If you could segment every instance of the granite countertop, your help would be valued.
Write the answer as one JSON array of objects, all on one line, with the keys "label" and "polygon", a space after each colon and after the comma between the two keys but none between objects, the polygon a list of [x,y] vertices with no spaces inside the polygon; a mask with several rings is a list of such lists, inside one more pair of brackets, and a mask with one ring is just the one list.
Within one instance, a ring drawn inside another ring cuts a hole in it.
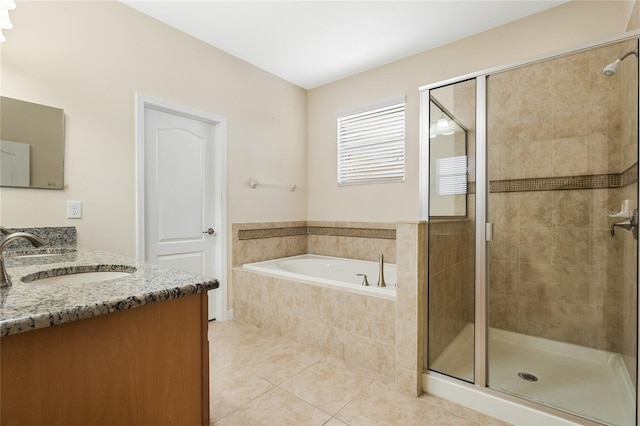
[{"label": "granite countertop", "polygon": [[[0,288],[0,337],[65,323],[203,292],[217,288],[219,284],[217,280],[200,276],[147,263],[111,253],[72,247],[56,247],[27,251],[16,251],[5,253],[5,264],[13,285],[5,288]],[[99,282],[78,284],[60,283],[39,283],[37,279],[30,282],[22,282],[38,277],[47,277],[66,272],[95,270],[134,272],[124,277]],[[45,256],[18,256],[29,253],[52,254]]]}]

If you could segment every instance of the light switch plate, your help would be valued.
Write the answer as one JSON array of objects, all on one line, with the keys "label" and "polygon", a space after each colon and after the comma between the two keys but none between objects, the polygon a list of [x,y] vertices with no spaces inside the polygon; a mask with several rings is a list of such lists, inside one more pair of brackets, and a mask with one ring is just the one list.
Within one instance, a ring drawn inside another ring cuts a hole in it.
[{"label": "light switch plate", "polygon": [[72,219],[78,219],[82,218],[82,202],[80,201],[67,201],[67,218]]}]

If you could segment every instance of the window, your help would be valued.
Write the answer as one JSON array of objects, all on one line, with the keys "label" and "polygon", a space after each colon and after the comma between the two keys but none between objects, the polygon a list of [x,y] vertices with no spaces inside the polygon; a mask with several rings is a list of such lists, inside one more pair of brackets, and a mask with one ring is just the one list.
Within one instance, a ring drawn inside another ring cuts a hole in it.
[{"label": "window", "polygon": [[458,156],[456,157],[438,158],[436,162],[438,182],[437,183],[437,195],[448,195],[467,194],[467,156]]},{"label": "window", "polygon": [[403,96],[379,104],[337,114],[337,132],[338,154],[337,177],[339,185],[384,182],[403,182],[405,171],[405,100]]}]

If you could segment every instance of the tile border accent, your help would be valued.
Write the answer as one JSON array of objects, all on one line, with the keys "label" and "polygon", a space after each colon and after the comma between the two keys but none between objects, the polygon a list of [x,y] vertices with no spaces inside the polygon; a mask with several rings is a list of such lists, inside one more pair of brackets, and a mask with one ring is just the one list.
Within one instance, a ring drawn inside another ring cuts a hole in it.
[{"label": "tile border accent", "polygon": [[601,175],[578,176],[558,177],[506,180],[494,181],[490,182],[490,192],[514,192],[537,191],[562,190],[579,189],[613,188],[617,188],[621,186],[621,174],[603,174]]},{"label": "tile border accent", "polygon": [[396,229],[390,229],[351,227],[312,226],[294,226],[292,227],[281,227],[248,229],[242,229],[238,230],[238,240],[248,240],[292,236],[306,236],[310,235],[329,236],[367,238],[396,240]]},{"label": "tile border accent", "polygon": [[[616,188],[620,188],[638,182],[638,163],[636,163],[621,173],[617,173],[590,175],[558,177],[516,179],[508,180],[495,180],[489,182],[489,193],[514,192],[545,191],[562,190],[591,189]],[[468,182],[468,194],[475,194],[475,182]]]},{"label": "tile border accent", "polygon": [[396,229],[357,228],[329,227],[313,226],[308,226],[308,234],[311,235],[336,236],[350,237],[367,238],[385,239],[396,240]]},{"label": "tile border accent", "polygon": [[631,166],[623,172],[621,174],[621,186],[624,187],[631,184],[638,182],[638,164],[637,162]]},{"label": "tile border accent", "polygon": [[251,229],[244,229],[238,230],[238,240],[246,240],[277,237],[294,236],[305,236],[309,234],[306,226],[296,226],[294,227],[279,227],[273,228]]}]

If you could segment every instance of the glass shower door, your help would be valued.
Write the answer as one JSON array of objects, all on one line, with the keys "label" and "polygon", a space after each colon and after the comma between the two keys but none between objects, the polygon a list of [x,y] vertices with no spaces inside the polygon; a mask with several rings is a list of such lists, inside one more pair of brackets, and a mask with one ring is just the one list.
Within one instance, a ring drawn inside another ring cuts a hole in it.
[{"label": "glass shower door", "polygon": [[638,48],[636,39],[595,48],[490,75],[487,79],[488,219],[493,225],[493,239],[488,245],[489,334],[488,339],[488,383],[489,387],[602,422],[619,425],[635,424],[636,407],[637,295],[637,237],[629,230],[634,210],[638,208],[638,58],[633,55],[621,63],[615,75],[606,76],[602,69],[609,63]]},{"label": "glass shower door", "polygon": [[428,119],[429,137],[429,247],[428,334],[427,365],[429,369],[470,382],[474,381],[474,310],[475,208],[475,175],[473,166],[475,162],[475,103],[476,89],[475,80],[470,80],[428,91],[429,115]]}]

